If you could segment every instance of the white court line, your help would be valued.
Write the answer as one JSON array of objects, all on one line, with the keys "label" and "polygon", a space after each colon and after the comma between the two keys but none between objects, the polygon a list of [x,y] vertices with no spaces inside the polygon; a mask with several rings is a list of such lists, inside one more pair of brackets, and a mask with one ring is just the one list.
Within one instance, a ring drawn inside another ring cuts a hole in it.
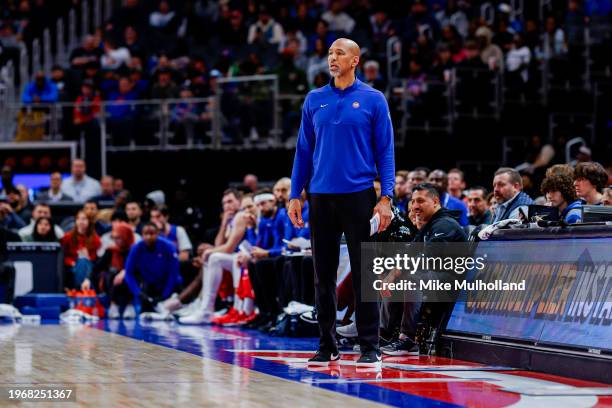
[{"label": "white court line", "polygon": [[472,379],[452,378],[390,378],[386,379],[382,378],[381,379],[365,378],[339,378],[337,379],[303,379],[301,382],[313,384],[337,384],[360,383],[441,383],[462,382],[460,383],[469,382],[495,382],[496,380],[489,378],[482,378],[480,379],[476,378]]},{"label": "white court line", "polygon": [[[312,354],[316,353],[316,350],[307,351],[301,350],[279,350],[277,349],[273,350],[251,349],[225,349],[226,351],[240,353],[273,353],[271,352],[278,353],[291,353],[308,354]],[[361,353],[354,351],[340,351],[340,355],[357,355]]]}]

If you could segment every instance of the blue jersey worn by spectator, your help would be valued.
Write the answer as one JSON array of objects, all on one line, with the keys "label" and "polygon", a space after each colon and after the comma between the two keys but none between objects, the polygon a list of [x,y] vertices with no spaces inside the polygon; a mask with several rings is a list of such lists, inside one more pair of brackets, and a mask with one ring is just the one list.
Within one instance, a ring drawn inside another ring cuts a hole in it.
[{"label": "blue jersey worn by spectator", "polygon": [[444,193],[440,198],[440,204],[445,208],[449,210],[458,210],[462,212],[458,221],[461,226],[465,226],[469,224],[468,217],[468,211],[466,206],[464,202],[454,197],[449,195],[448,193]]},{"label": "blue jersey worn by spectator", "polygon": [[170,296],[177,285],[181,283],[181,278],[179,272],[179,262],[174,245],[162,238],[158,238],[153,249],[149,249],[144,241],[137,242],[131,249],[128,255],[125,266],[125,278],[128,285],[136,300],[141,291],[140,283],[143,282],[148,286],[153,288],[162,293],[164,299]]},{"label": "blue jersey worn by spectator", "polygon": [[352,193],[362,191],[372,187],[374,180],[379,172],[383,195],[392,196],[395,179],[394,162],[394,141],[393,128],[387,102],[383,93],[356,79],[352,85],[341,91],[331,83],[308,94],[303,106],[302,120],[299,133],[292,174],[291,198],[299,198],[303,189],[307,186],[309,193]]},{"label": "blue jersey worn by spectator", "polygon": [[568,224],[582,223],[582,205],[583,205],[581,200],[576,200],[568,205],[561,213],[560,216],[561,219]]},{"label": "blue jersey worn by spectator", "polygon": [[22,102],[25,104],[35,103],[35,96],[40,99],[36,102],[45,103],[50,103],[57,102],[59,97],[57,86],[51,81],[45,78],[44,82],[42,87],[37,86],[36,80],[30,82],[25,88],[23,92],[22,98]]}]

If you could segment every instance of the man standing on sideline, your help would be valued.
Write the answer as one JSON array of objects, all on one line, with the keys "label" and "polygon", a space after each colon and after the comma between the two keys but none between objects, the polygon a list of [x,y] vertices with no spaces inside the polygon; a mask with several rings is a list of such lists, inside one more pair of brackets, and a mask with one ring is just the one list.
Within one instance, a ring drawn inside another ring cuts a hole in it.
[{"label": "man standing on sideline", "polygon": [[[379,309],[376,302],[363,302],[361,291],[361,268],[360,261],[361,243],[369,240],[370,218],[377,213],[380,218],[379,232],[387,228],[391,220],[391,201],[394,190],[394,135],[387,102],[383,94],[355,78],[355,70],[360,58],[360,48],[354,41],[342,38],[332,43],[328,53],[328,67],[332,79],[328,85],[309,92],[303,106],[302,119],[293,167],[288,215],[296,227],[304,227],[299,198],[304,187],[309,194],[311,237],[315,271],[316,306],[320,333],[319,350],[308,364],[325,365],[339,360],[336,338],[336,281],[341,235],[345,234],[349,252],[356,307],[356,320],[361,356],[357,362],[357,366],[380,366],[382,360],[379,348]],[[377,205],[373,184],[377,175],[381,176],[382,196]]]}]

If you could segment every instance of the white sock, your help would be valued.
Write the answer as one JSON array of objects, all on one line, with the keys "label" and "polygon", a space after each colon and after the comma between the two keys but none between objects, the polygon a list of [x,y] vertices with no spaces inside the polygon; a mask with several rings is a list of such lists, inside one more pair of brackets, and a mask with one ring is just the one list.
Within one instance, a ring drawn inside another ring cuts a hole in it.
[{"label": "white sock", "polygon": [[245,298],[243,301],[243,312],[248,316],[252,314],[254,309],[254,302],[252,298]]},{"label": "white sock", "polygon": [[[241,299],[236,295],[234,297],[234,301],[233,306],[235,310],[240,311],[241,309],[242,303],[243,303]],[[237,290],[235,288],[235,294]]]}]

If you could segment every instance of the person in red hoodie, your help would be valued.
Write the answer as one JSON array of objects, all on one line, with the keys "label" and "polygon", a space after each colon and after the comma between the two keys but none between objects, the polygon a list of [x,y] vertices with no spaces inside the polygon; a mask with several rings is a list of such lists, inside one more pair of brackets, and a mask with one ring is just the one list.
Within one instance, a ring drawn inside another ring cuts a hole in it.
[{"label": "person in red hoodie", "polygon": [[92,272],[93,264],[97,258],[97,251],[101,245],[100,239],[95,232],[93,222],[92,224],[83,210],[77,212],[74,229],[65,234],[61,241],[64,252],[64,286],[71,288],[79,288],[84,280]]},{"label": "person in red hoodie", "polygon": [[104,253],[94,266],[92,272],[89,277],[84,280],[81,286],[81,290],[95,289],[97,293],[107,293],[111,299],[111,303],[108,313],[108,318],[115,319],[121,317],[120,308],[124,309],[123,314],[124,319],[135,318],[134,306],[130,303],[133,297],[124,279],[125,275],[125,261],[130,250],[135,241],[134,231],[130,225],[121,221],[113,224],[111,235],[113,243]]}]

